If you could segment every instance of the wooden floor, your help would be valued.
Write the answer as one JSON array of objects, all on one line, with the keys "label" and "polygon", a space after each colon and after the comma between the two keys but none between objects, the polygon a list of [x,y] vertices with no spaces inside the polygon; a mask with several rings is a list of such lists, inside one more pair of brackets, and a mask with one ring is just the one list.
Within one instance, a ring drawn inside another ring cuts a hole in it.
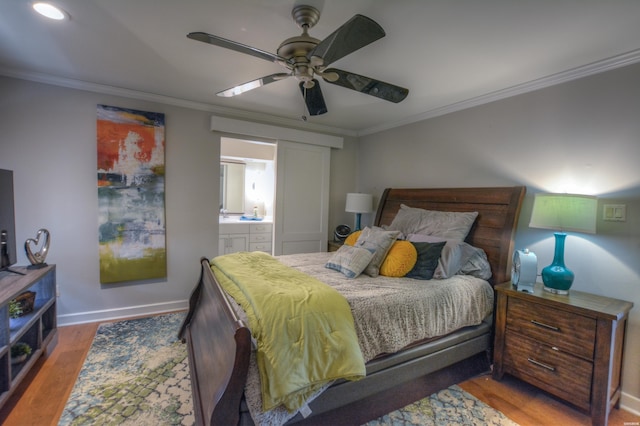
[{"label": "wooden floor", "polygon": [[[97,329],[97,324],[59,327],[59,340],[56,348],[47,359],[42,359],[37,362],[32,370],[0,411],[0,424],[6,426],[35,426],[56,425],[83,363]],[[478,377],[460,384],[461,387],[481,400],[502,412],[514,421],[523,426],[560,425],[591,425],[589,417],[575,410],[533,387],[514,378],[507,377],[500,382],[495,381],[487,375]],[[640,426],[640,417],[625,411],[615,409],[609,419],[609,426]]]}]

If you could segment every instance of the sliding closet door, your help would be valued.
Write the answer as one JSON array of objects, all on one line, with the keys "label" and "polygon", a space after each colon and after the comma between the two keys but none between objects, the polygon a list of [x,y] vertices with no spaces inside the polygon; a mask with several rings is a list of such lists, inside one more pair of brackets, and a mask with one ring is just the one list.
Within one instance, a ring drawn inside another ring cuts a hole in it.
[{"label": "sliding closet door", "polygon": [[277,141],[276,186],[276,196],[274,246],[274,255],[327,251],[330,157],[330,148],[321,146],[281,141]]}]

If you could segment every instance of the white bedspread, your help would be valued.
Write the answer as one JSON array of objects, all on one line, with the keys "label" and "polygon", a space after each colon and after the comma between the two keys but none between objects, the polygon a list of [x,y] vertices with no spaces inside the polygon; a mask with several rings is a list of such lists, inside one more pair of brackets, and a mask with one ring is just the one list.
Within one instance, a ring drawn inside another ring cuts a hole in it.
[{"label": "white bedspread", "polygon": [[416,341],[428,338],[446,335],[462,327],[479,324],[493,310],[493,290],[488,282],[471,276],[459,275],[443,280],[419,280],[404,278],[392,278],[381,276],[373,278],[363,274],[355,279],[347,279],[342,273],[323,267],[333,253],[310,253],[282,256],[277,258],[283,263],[308,274],[331,286],[341,293],[350,304],[361,349],[366,362],[383,353],[393,353]]},{"label": "white bedspread", "polygon": [[[344,295],[351,307],[360,346],[366,363],[380,354],[395,352],[416,341],[448,334],[462,327],[479,324],[493,309],[493,289],[485,280],[469,276],[459,275],[443,280],[417,280],[405,278],[392,278],[381,276],[374,278],[362,275],[354,279],[348,279],[339,272],[324,267],[325,263],[334,254],[326,252],[278,256],[282,263],[306,273],[333,287]],[[266,412],[261,411],[259,375],[255,358],[252,354],[245,393],[248,406],[256,425],[276,425],[284,423],[295,414],[279,408]],[[240,317],[244,317],[244,312],[239,312]]]}]

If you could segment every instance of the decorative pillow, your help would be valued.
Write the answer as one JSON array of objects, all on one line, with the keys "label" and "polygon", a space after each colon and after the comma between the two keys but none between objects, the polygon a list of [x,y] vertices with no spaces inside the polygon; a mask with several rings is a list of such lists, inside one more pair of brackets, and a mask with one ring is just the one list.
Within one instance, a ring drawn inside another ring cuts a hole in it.
[{"label": "decorative pillow", "polygon": [[415,266],[405,276],[409,278],[428,280],[432,279],[435,271],[438,266],[439,260],[443,249],[446,243],[444,240],[440,242],[419,242],[409,243],[415,246],[417,253],[417,260]]},{"label": "decorative pillow", "polygon": [[[481,271],[488,270],[488,277],[491,277],[490,266],[486,259],[486,255],[482,249],[474,247],[467,243],[461,242],[447,241],[441,256],[441,268],[435,271],[434,277],[439,278],[448,278],[458,274],[465,274],[477,276],[475,272],[480,272],[479,277],[483,278],[484,273]],[[469,262],[481,262],[486,260],[485,267],[477,268]]]},{"label": "decorative pillow", "polygon": [[362,231],[360,230],[358,230],[348,235],[344,242],[345,245],[354,246]]},{"label": "decorative pillow", "polygon": [[344,245],[338,249],[325,265],[326,268],[332,269],[341,272],[348,278],[355,278],[360,275],[370,262],[373,257],[373,252],[364,248]]},{"label": "decorative pillow", "polygon": [[414,244],[408,241],[395,241],[392,245],[380,267],[379,271],[380,275],[391,277],[403,277],[415,267],[418,256],[418,253]]},{"label": "decorative pillow", "polygon": [[400,231],[405,235],[416,234],[431,235],[459,241],[464,241],[470,230],[479,212],[452,212],[434,211],[409,207],[402,203],[400,208],[392,222],[387,229]]},{"label": "decorative pillow", "polygon": [[360,247],[368,249],[374,252],[373,258],[367,267],[365,268],[364,273],[372,277],[377,277],[379,274],[379,269],[393,243],[397,238],[401,232],[395,231],[386,231],[381,228],[375,227],[365,227],[355,244],[356,247]]},{"label": "decorative pillow", "polygon": [[490,279],[492,275],[491,267],[486,254],[482,249],[471,246],[468,247],[473,248],[474,252],[466,263],[462,267],[458,273],[459,274],[469,275],[486,280]]},{"label": "decorative pillow", "polygon": [[416,234],[412,234],[408,236],[408,240],[412,242],[446,242],[441,254],[436,270],[434,272],[433,278],[438,279],[448,278],[460,273],[476,276],[485,279],[486,275],[491,273],[490,265],[483,250],[475,247],[467,243],[454,240],[445,240],[441,238],[428,235]]}]

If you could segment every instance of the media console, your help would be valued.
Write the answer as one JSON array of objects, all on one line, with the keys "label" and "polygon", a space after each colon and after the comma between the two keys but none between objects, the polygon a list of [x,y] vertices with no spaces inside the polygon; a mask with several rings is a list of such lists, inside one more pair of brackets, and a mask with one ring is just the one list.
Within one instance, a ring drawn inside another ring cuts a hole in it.
[{"label": "media console", "polygon": [[[11,268],[25,275],[16,274],[9,271],[0,271],[0,407],[3,405],[40,356],[48,356],[57,343],[56,286],[55,265],[49,265],[35,269],[24,267],[15,266]],[[9,306],[11,300],[25,291],[31,291],[36,293],[35,303],[32,311],[18,318],[11,318]],[[32,348],[32,352],[24,361],[12,363],[11,347],[20,342],[26,343]]]}]

